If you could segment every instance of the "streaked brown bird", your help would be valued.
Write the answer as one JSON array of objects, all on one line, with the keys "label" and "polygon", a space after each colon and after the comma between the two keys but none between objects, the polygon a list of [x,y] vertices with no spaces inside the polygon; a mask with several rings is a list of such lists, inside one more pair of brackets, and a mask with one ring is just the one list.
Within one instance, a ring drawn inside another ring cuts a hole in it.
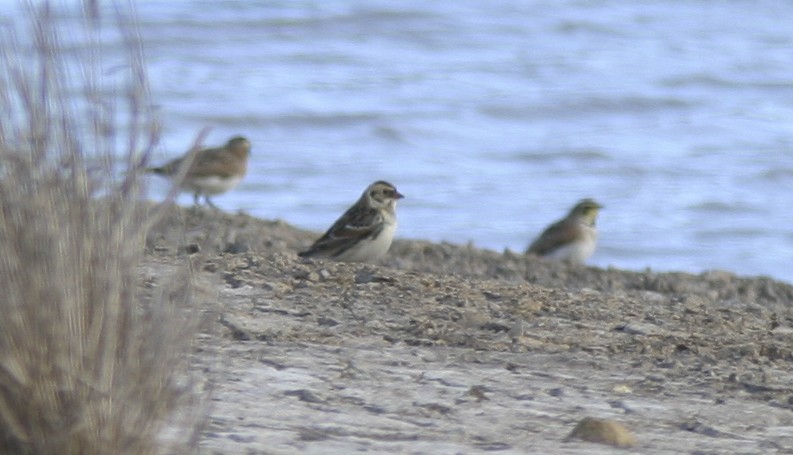
[{"label": "streaked brown bird", "polygon": [[396,214],[395,210],[397,201],[403,197],[392,184],[384,181],[377,181],[368,186],[356,203],[347,210],[308,250],[298,253],[302,257],[327,258],[344,262],[375,262],[384,256],[390,247],[397,227]]},{"label": "streaked brown bird", "polygon": [[587,198],[580,201],[574,206],[566,217],[550,225],[528,248],[526,253],[548,258],[579,264],[583,264],[595,252],[598,236],[596,226],[597,217],[600,210],[604,207],[592,199]]},{"label": "streaked brown bird", "polygon": [[149,168],[145,171],[163,176],[172,180],[178,176],[183,166],[189,162],[190,166],[181,182],[177,182],[180,188],[193,193],[195,204],[199,206],[201,195],[209,206],[217,208],[209,197],[226,192],[236,187],[243,179],[247,171],[247,166],[251,148],[251,142],[242,136],[234,136],[223,146],[198,150],[190,163],[190,152],[159,167]]}]

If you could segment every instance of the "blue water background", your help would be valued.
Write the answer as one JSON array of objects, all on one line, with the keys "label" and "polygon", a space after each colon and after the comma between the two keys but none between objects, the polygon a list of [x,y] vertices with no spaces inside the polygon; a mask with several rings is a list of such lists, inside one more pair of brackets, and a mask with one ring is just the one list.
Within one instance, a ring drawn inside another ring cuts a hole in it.
[{"label": "blue water background", "polygon": [[[631,269],[700,271],[723,268],[743,275],[770,275],[793,283],[793,1],[690,1],[685,2],[605,0],[400,1],[141,1],[137,6],[153,95],[163,124],[163,139],[155,158],[161,162],[186,151],[201,128],[211,127],[206,144],[220,144],[236,133],[248,136],[254,144],[250,173],[239,189],[214,199],[223,209],[283,220],[321,232],[375,179],[389,179],[408,197],[399,206],[399,237],[467,243],[491,249],[521,251],[546,225],[560,217],[580,198],[593,197],[605,205],[599,224],[601,242],[590,264]],[[151,198],[161,199],[169,187],[152,179]]]}]

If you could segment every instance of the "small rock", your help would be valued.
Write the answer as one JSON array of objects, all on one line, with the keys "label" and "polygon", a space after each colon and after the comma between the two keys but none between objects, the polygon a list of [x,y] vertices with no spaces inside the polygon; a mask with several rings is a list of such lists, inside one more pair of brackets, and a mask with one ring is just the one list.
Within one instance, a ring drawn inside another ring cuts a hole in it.
[{"label": "small rock", "polygon": [[536,313],[542,311],[543,307],[542,301],[538,299],[524,299],[519,302],[518,306],[522,310],[528,312]]},{"label": "small rock", "polygon": [[506,369],[511,372],[518,372],[519,368],[520,368],[518,365],[511,362],[507,362],[505,366]]},{"label": "small rock", "polygon": [[299,431],[299,439],[302,441],[321,441],[329,439],[329,436],[324,432],[320,430],[308,428],[304,428]]},{"label": "small rock", "polygon": [[567,440],[575,438],[585,441],[608,445],[621,448],[629,448],[635,445],[635,437],[629,429],[620,423],[610,420],[586,417],[579,422],[567,438]]},{"label": "small rock", "polygon": [[481,442],[475,442],[475,446],[479,449],[486,451],[494,451],[492,452],[508,450],[513,447],[509,444],[504,442],[496,441],[483,441]]},{"label": "small rock", "polygon": [[334,319],[328,317],[322,316],[320,316],[317,320],[318,325],[322,326],[333,327],[339,324],[339,322]]},{"label": "small rock", "polygon": [[243,256],[233,256],[229,261],[226,268],[232,270],[236,270],[234,271],[249,269],[250,265],[248,258]]},{"label": "small rock", "polygon": [[693,417],[680,424],[680,428],[683,430],[712,437],[720,437],[724,436],[724,433],[712,427],[701,422]]},{"label": "small rock", "polygon": [[612,391],[616,393],[623,394],[632,394],[633,392],[632,388],[626,384],[621,384],[613,387]]},{"label": "small rock", "polygon": [[302,401],[310,403],[321,403],[324,401],[315,394],[309,390],[305,389],[299,389],[295,390],[286,391],[284,395],[291,396],[296,396]]},{"label": "small rock", "polygon": [[618,325],[613,330],[633,335],[647,336],[648,335],[660,335],[664,333],[664,331],[655,325],[639,322],[630,322]]},{"label": "small rock", "polygon": [[227,284],[232,288],[238,288],[243,286],[244,282],[241,278],[232,272],[225,272],[223,277]]},{"label": "small rock", "polygon": [[354,280],[355,284],[382,283],[395,283],[396,279],[386,276],[376,275],[372,270],[364,269],[355,274]]},{"label": "small rock", "polygon": [[483,330],[488,330],[496,332],[510,332],[511,327],[506,324],[498,322],[490,322],[486,322],[479,327]]},{"label": "small rock", "polygon": [[250,443],[254,441],[255,441],[255,437],[251,436],[246,436],[235,434],[231,434],[226,437],[231,440],[238,443]]},{"label": "small rock", "polygon": [[202,250],[199,244],[195,243],[191,243],[191,244],[184,245],[178,248],[178,252],[184,254],[190,255],[198,253]]},{"label": "small rock", "polygon": [[657,292],[651,291],[640,291],[640,297],[645,301],[651,303],[664,303],[668,302],[669,298],[663,294]]},{"label": "small rock", "polygon": [[162,245],[155,245],[153,248],[154,251],[160,253],[165,253],[169,252],[170,249],[166,246]]},{"label": "small rock", "polygon": [[487,300],[493,301],[497,301],[502,299],[503,297],[502,295],[496,292],[486,290],[482,292],[484,296]]},{"label": "small rock", "polygon": [[564,395],[564,390],[561,388],[553,388],[548,391],[548,394],[553,397],[560,397]]},{"label": "small rock", "polygon": [[235,324],[221,317],[219,320],[220,324],[224,326],[230,330],[230,335],[232,339],[240,341],[247,341],[251,339],[250,335],[242,329]]},{"label": "small rock", "polygon": [[431,413],[435,413],[443,415],[447,415],[451,413],[453,409],[448,406],[442,404],[436,403],[427,403],[425,404],[413,403],[413,405],[424,409],[431,412]]},{"label": "small rock", "polygon": [[251,251],[251,247],[248,243],[241,241],[234,241],[236,242],[231,242],[227,244],[223,250],[223,252],[231,254],[236,254],[245,253]]},{"label": "small rock", "polygon": [[296,269],[292,270],[291,274],[292,278],[296,279],[297,280],[304,280],[309,279],[310,273],[310,271],[306,268],[298,268],[300,269]]},{"label": "small rock", "polygon": [[291,291],[293,287],[286,283],[278,281],[272,281],[266,282],[260,286],[264,289],[270,290],[278,294],[283,294],[287,293]]},{"label": "small rock", "polygon": [[513,324],[509,331],[510,337],[514,339],[522,337],[525,333],[526,329],[526,322],[521,319],[517,319]]},{"label": "small rock", "polygon": [[611,401],[607,401],[607,402],[612,408],[621,409],[627,413],[632,413],[635,411],[623,401],[621,400],[609,400]]},{"label": "small rock", "polygon": [[471,396],[475,401],[480,402],[484,401],[489,400],[485,393],[485,387],[481,385],[475,385],[471,386],[467,393],[467,395]]}]

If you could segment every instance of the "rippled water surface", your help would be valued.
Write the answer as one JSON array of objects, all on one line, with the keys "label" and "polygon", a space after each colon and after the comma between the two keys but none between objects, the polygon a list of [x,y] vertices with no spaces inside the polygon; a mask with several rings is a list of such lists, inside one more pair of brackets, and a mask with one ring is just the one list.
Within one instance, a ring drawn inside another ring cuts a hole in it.
[{"label": "rippled water surface", "polygon": [[[388,179],[408,197],[399,205],[400,237],[473,243],[484,248],[523,250],[530,239],[582,197],[594,197],[606,206],[600,219],[601,242],[591,264],[633,269],[701,271],[716,268],[750,275],[765,274],[793,282],[793,25],[793,1],[531,1],[221,1],[144,1],[137,4],[152,86],[165,129],[158,161],[184,152],[202,127],[212,127],[207,143],[222,143],[233,134],[245,134],[254,144],[250,173],[239,189],[215,199],[227,211],[243,210],[265,218],[281,218],[304,228],[323,230],[375,179]],[[160,199],[168,187],[155,179],[151,197]]]}]

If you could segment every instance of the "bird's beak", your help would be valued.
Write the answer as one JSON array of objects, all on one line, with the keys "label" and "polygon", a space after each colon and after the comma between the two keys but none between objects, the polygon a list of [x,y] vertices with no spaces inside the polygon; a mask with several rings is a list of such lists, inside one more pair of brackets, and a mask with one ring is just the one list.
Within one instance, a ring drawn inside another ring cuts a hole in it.
[{"label": "bird's beak", "polygon": [[394,198],[397,199],[401,199],[405,197],[405,196],[400,193],[399,192],[395,190]]}]

